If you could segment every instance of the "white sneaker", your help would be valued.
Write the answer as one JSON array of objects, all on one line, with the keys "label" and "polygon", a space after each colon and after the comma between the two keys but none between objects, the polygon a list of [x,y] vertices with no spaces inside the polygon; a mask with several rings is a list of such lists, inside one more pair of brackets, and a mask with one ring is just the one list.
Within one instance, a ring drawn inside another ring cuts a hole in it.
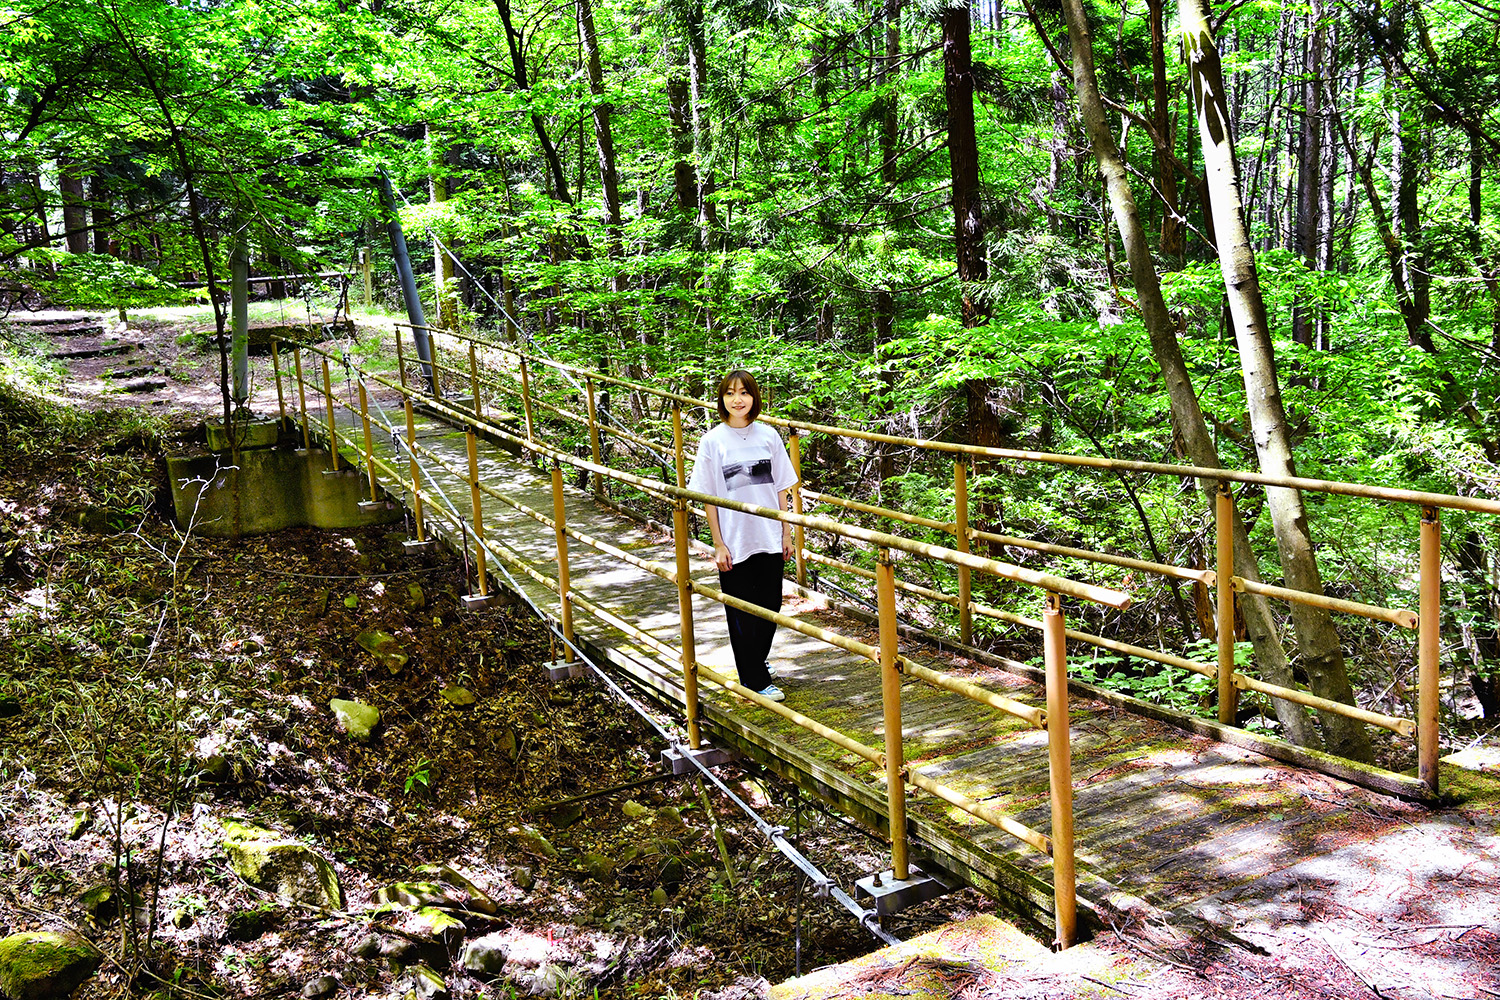
[{"label": "white sneaker", "polygon": [[769,677],[775,679],[779,677],[779,673],[776,668],[767,661],[765,665],[766,671]]},{"label": "white sneaker", "polygon": [[774,684],[770,684],[756,693],[763,698],[767,699],[774,702],[780,702],[785,700],[785,693]]}]

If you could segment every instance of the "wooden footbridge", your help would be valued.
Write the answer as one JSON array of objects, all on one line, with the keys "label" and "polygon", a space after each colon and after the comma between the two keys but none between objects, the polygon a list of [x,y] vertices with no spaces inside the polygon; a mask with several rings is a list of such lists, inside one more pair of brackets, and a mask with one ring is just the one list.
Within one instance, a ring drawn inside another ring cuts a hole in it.
[{"label": "wooden footbridge", "polygon": [[[937,521],[801,487],[790,512],[715,502],[792,522],[798,554],[773,658],[786,703],[768,702],[737,685],[719,603],[736,603],[718,591],[708,549],[691,536],[691,520],[707,497],[685,490],[684,450],[712,404],[448,332],[408,327],[396,336],[397,374],[365,371],[315,346],[281,344],[273,352],[282,415],[300,421],[305,447],[329,443],[350,474],[368,477],[371,502],[400,501],[413,514],[417,539],[437,536],[473,554],[478,596],[517,589],[579,647],[685,717],[689,743],[729,747],[764,763],[890,839],[892,877],[905,884],[913,869],[973,883],[1053,931],[1060,947],[1122,908],[1174,913],[1391,823],[1388,795],[1430,801],[1438,795],[1439,511],[1444,507],[1500,513],[1493,501],[1203,469],[966,447],[762,417],[787,431],[794,462],[800,462],[801,434],[840,435],[880,447],[946,453],[954,467],[954,518]],[[1237,484],[1286,485],[1419,507],[1420,608],[1382,609],[1247,581],[1233,575],[1233,539],[1220,531],[1217,571],[1175,566],[989,534],[968,523],[966,478],[974,460],[1063,463],[1102,470],[1209,479],[1219,484],[1217,522],[1226,525]],[[1326,702],[1302,690],[1278,687],[1234,668],[1234,595],[1248,591],[1380,620],[1415,634],[1420,667],[1416,719]],[[1063,601],[1129,608],[1127,593],[1013,565],[972,553],[975,541],[1028,548],[1197,583],[1218,592],[1219,662],[1209,664],[1068,629]],[[1235,728],[1235,699],[1244,689],[1340,713],[1415,740],[1416,776],[1380,771]],[[1093,646],[1212,678],[1218,692],[1220,721],[1192,718],[1068,679],[1068,657]],[[973,617],[986,616],[1041,633],[1045,667],[1031,666],[968,648]],[[1035,618],[989,607],[975,600],[971,582],[982,573],[1035,591]],[[907,624],[923,606],[956,619],[956,642],[932,643]],[[828,597],[814,586],[819,574],[873,591],[872,610]],[[951,589],[911,579],[944,564]],[[944,546],[901,534],[915,528],[952,537]],[[622,395],[643,418],[624,421]]]}]

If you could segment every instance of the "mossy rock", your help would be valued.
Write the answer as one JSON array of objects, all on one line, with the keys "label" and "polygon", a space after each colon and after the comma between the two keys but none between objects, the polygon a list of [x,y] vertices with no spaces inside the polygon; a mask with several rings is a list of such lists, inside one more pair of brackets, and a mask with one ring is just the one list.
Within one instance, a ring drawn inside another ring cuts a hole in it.
[{"label": "mossy rock", "polygon": [[38,931],[13,934],[0,941],[0,992],[12,1000],[59,1000],[69,996],[96,972],[104,958],[92,944],[75,934]]},{"label": "mossy rock", "polygon": [[222,821],[225,832],[223,845],[229,856],[231,868],[251,885],[276,892],[279,896],[321,907],[338,909],[344,906],[344,895],[337,876],[329,862],[301,842],[289,839],[278,833],[251,823],[229,819]]}]

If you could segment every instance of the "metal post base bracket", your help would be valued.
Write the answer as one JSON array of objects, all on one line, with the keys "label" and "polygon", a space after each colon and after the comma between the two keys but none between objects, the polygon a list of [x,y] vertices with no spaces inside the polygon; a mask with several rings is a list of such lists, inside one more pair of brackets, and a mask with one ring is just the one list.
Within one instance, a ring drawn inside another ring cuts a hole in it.
[{"label": "metal post base bracket", "polygon": [[542,665],[550,681],[559,682],[571,678],[584,677],[587,673],[587,669],[582,661],[569,662],[561,660],[555,660]]},{"label": "metal post base bracket", "polygon": [[733,751],[723,748],[701,747],[696,750],[689,749],[682,753],[672,749],[663,751],[661,757],[663,763],[669,766],[673,774],[678,776],[698,772],[691,760],[695,759],[705,767],[714,767],[732,760],[737,756]]},{"label": "metal post base bracket", "polygon": [[351,478],[362,474],[362,470],[356,467],[348,465],[344,465],[337,469],[327,469],[321,470],[321,474],[326,477]]},{"label": "metal post base bracket", "polygon": [[394,502],[387,500],[363,500],[358,502],[357,506],[364,511],[388,510],[396,508]]},{"label": "metal post base bracket", "polygon": [[474,611],[480,611],[500,604],[499,595],[492,593],[485,595],[465,595],[460,598],[461,605],[465,610]]},{"label": "metal post base bracket", "polygon": [[434,546],[434,540],[430,538],[421,540],[407,539],[402,542],[404,552],[408,554],[413,554],[430,549]]},{"label": "metal post base bracket", "polygon": [[897,881],[892,870],[888,870],[856,880],[856,899],[873,899],[876,913],[881,916],[893,914],[907,908],[937,898],[949,892],[953,889],[936,878],[924,874],[914,866],[910,866],[908,879]]}]

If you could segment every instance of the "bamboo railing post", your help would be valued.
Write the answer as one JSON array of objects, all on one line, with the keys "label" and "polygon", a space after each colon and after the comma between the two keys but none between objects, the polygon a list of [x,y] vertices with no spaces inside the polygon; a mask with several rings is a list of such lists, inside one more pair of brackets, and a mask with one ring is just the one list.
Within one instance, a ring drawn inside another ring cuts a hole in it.
[{"label": "bamboo railing post", "polygon": [[327,356],[321,358],[329,436],[329,448],[332,470],[337,472],[339,468],[339,457],[335,405]]},{"label": "bamboo railing post", "polygon": [[482,411],[480,393],[480,385],[478,375],[476,345],[471,339],[468,343],[468,349],[470,368],[470,381],[473,398],[473,411],[477,420],[482,416]]},{"label": "bamboo railing post", "polygon": [[368,394],[363,379],[359,379],[359,390],[360,412],[362,422],[364,446],[364,454],[370,489],[370,500],[372,504],[378,501],[378,495],[375,466],[373,452],[373,443],[371,426],[368,409]]},{"label": "bamboo railing post", "polygon": [[[689,554],[688,505],[685,499],[677,498],[673,510],[673,528],[680,622],[681,664],[683,670],[685,707],[690,748],[697,750],[701,745],[701,729],[699,721],[698,684]],[[672,425],[675,481],[678,488],[685,488],[686,477],[681,404],[675,401],[672,405]]]},{"label": "bamboo railing post", "polygon": [[279,338],[272,338],[271,345],[271,354],[273,366],[273,370],[277,391],[279,418],[284,426],[286,419],[286,411],[283,386],[279,360],[280,342]]},{"label": "bamboo railing post", "polygon": [[404,358],[404,351],[401,333],[402,326],[396,325],[394,329],[398,367],[398,371],[400,384],[403,390],[408,389],[408,382]]},{"label": "bamboo railing post", "polygon": [[1066,653],[1066,631],[1059,594],[1048,594],[1048,603],[1043,615],[1052,829],[1051,835],[1054,872],[1054,894],[1057,937],[1053,946],[1058,950],[1066,949],[1074,943],[1076,935],[1076,873],[1074,849],[1073,794],[1071,771],[1069,698]]},{"label": "bamboo railing post", "polygon": [[905,768],[902,739],[901,680],[897,667],[897,621],[895,595],[894,569],[889,548],[882,547],[878,553],[877,584],[885,754],[889,821],[892,852],[892,873],[897,880],[906,880],[910,875],[906,835]]},{"label": "bamboo railing post", "polygon": [[534,424],[530,388],[530,381],[528,361],[526,355],[520,355],[521,389],[526,436],[527,442],[534,441]]},{"label": "bamboo railing post", "polygon": [[[955,548],[962,553],[970,553],[969,508],[967,482],[967,467],[962,459],[957,459],[954,466],[955,502]],[[958,571],[958,590],[961,642],[966,645],[972,644],[972,602],[971,598],[972,576],[969,567],[959,566]]]},{"label": "bamboo railing post", "polygon": [[[803,513],[802,478],[802,468],[800,448],[800,435],[794,427],[789,436],[790,456],[797,479],[792,488],[792,496],[793,512],[799,515]],[[803,525],[797,524],[792,527],[795,555],[795,577],[799,586],[806,587],[807,583],[806,564],[806,557],[804,549],[805,535]]]},{"label": "bamboo railing post", "polygon": [[1216,621],[1217,625],[1218,719],[1221,724],[1232,725],[1235,721],[1239,691],[1233,682],[1235,666],[1235,593],[1234,582],[1233,499],[1228,483],[1220,480],[1216,493],[1215,508],[1216,537],[1217,605]]},{"label": "bamboo railing post", "polygon": [[486,552],[484,543],[485,537],[477,455],[477,438],[474,430],[472,426],[466,428],[466,439],[472,506],[472,518],[473,528],[476,539],[476,562],[479,596],[484,597],[488,595]]},{"label": "bamboo railing post", "polygon": [[420,470],[415,449],[415,432],[413,406],[409,396],[403,396],[406,425],[406,438],[408,450],[413,502],[413,514],[416,539],[419,542],[425,541],[425,528],[423,512],[423,504],[420,485]]},{"label": "bamboo railing post", "polygon": [[306,400],[306,388],[300,354],[300,346],[294,346],[294,359],[296,378],[298,387],[301,423],[303,435],[304,451],[310,451],[310,432],[308,422],[308,414]]},{"label": "bamboo railing post", "polygon": [[[601,442],[598,419],[598,413],[593,378],[585,378],[587,400],[587,417],[592,460],[597,465],[603,465]],[[596,496],[602,499],[604,495],[604,477],[596,473],[591,477],[593,490]]]},{"label": "bamboo railing post", "polygon": [[562,630],[566,640],[564,656],[566,662],[572,663],[575,655],[571,644],[574,640],[572,606],[570,595],[570,581],[564,488],[561,462],[554,457],[551,473],[551,484],[558,567],[558,590],[560,601]]},{"label": "bamboo railing post", "polygon": [[444,399],[441,388],[441,380],[440,365],[438,359],[438,345],[433,335],[436,331],[428,330],[428,340],[429,354],[431,361],[431,394],[434,400]]},{"label": "bamboo railing post", "polygon": [[1422,509],[1420,528],[1420,554],[1418,652],[1419,661],[1417,739],[1419,778],[1434,795],[1439,791],[1439,715],[1440,651],[1439,638],[1441,591],[1441,566],[1440,557],[1441,527],[1437,507],[1427,506]]}]

